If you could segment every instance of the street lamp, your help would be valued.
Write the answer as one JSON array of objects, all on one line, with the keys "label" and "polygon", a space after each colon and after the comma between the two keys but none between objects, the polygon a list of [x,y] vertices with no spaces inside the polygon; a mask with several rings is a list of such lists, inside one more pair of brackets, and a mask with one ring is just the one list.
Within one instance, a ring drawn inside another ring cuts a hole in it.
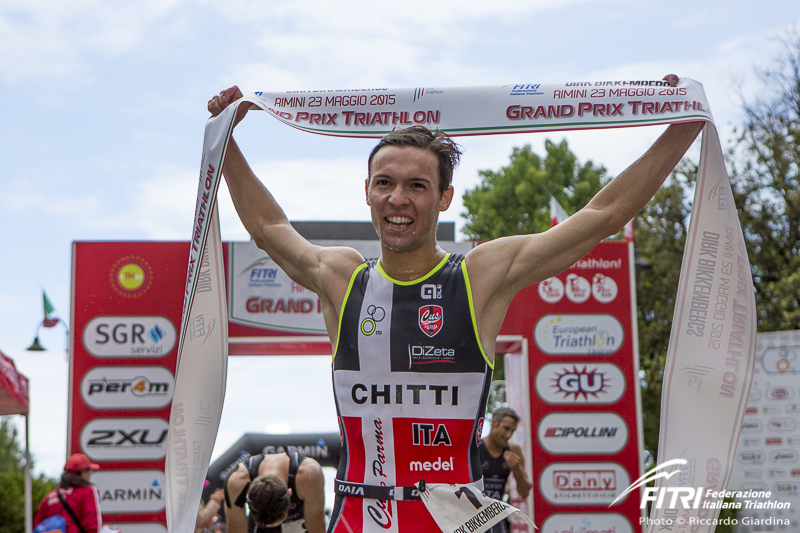
[{"label": "street lamp", "polygon": [[39,333],[41,328],[44,323],[44,321],[39,324],[37,328],[35,337],[33,342],[31,346],[27,348],[27,351],[46,351],[46,349],[40,344],[39,339]]}]

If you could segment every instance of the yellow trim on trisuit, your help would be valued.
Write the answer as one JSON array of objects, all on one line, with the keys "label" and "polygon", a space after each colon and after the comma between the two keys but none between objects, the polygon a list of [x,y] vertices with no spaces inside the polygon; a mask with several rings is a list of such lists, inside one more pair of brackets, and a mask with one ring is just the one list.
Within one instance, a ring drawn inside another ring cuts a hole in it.
[{"label": "yellow trim on trisuit", "polygon": [[415,280],[405,281],[396,280],[389,276],[383,269],[379,259],[376,263],[376,267],[383,277],[395,284],[403,286],[408,286],[416,284],[426,280],[442,268],[449,258],[451,254],[447,252],[446,254],[439,264],[424,276]]},{"label": "yellow trim on trisuit", "polygon": [[463,273],[467,291],[470,313],[476,339],[482,355],[485,360],[492,370],[494,369],[494,363],[490,361],[485,352],[480,337],[476,317],[475,315],[471,287],[466,266],[466,260],[463,260],[461,266]]},{"label": "yellow trim on trisuit", "polygon": [[365,263],[361,263],[354,271],[349,282],[342,304],[339,315],[338,326],[337,341],[333,353],[332,361],[334,360],[338,349],[339,341],[341,337],[341,333],[343,316],[347,302],[357,274],[368,265]]}]

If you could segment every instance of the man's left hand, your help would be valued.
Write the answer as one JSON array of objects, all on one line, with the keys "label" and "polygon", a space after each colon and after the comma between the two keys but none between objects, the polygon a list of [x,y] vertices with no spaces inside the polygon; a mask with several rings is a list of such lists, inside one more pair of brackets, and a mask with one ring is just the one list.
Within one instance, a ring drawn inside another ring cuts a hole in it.
[{"label": "man's left hand", "polygon": [[510,469],[514,470],[517,466],[521,464],[521,460],[520,456],[510,451],[506,451],[503,456],[506,463]]},{"label": "man's left hand", "polygon": [[665,76],[664,75],[663,81],[668,81],[670,85],[674,87],[678,84],[679,78],[677,75],[673,74],[669,74]]}]

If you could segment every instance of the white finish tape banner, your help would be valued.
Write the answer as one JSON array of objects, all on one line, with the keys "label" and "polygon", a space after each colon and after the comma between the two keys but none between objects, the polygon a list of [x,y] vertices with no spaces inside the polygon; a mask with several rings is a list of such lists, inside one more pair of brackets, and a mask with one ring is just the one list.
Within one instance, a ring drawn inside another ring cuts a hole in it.
[{"label": "white finish tape banner", "polygon": [[216,201],[216,183],[211,191],[212,180],[200,178],[201,186],[195,216],[195,229],[191,243],[174,393],[170,416],[168,442],[165,468],[167,491],[166,514],[168,531],[193,532],[202,491],[218,430],[226,385],[228,342],[223,259]]},{"label": "white finish tape banner", "polygon": [[[683,263],[664,382],[660,461],[684,457],[691,469],[662,481],[675,487],[724,486],[728,481],[752,372],[755,336],[755,306],[749,265],[717,134],[702,85],[683,78],[675,88],[662,81],[639,80],[543,84],[524,84],[484,87],[296,91],[279,93],[259,92],[244,98],[207,122],[186,288],[178,379],[189,386],[176,385],[167,462],[167,514],[170,531],[191,532],[221,407],[224,379],[225,339],[213,335],[224,335],[225,304],[219,235],[211,231],[209,212],[214,203],[237,106],[249,101],[287,125],[317,134],[353,137],[381,137],[395,128],[420,124],[455,136],[624,127],[706,120],[696,194]],[[207,324],[213,315],[217,328],[203,343],[187,339],[200,315]],[[713,509],[680,507],[682,517],[717,515]],[[208,265],[213,275],[200,264],[204,249],[208,251]],[[667,508],[654,510],[654,519],[676,510]],[[711,531],[713,526],[691,527],[691,531]]]}]

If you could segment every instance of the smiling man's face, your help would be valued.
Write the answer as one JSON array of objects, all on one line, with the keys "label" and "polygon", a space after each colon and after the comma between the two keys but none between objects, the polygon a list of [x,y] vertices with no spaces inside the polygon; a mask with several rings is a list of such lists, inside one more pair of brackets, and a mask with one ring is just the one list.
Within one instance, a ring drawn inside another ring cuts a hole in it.
[{"label": "smiling man's face", "polygon": [[449,187],[441,196],[439,192],[439,173],[437,157],[429,151],[414,147],[387,146],[380,149],[373,158],[366,186],[367,202],[370,206],[373,224],[384,247],[395,252],[411,251],[431,241],[435,242],[438,213],[447,210],[452,199],[453,189]]}]

